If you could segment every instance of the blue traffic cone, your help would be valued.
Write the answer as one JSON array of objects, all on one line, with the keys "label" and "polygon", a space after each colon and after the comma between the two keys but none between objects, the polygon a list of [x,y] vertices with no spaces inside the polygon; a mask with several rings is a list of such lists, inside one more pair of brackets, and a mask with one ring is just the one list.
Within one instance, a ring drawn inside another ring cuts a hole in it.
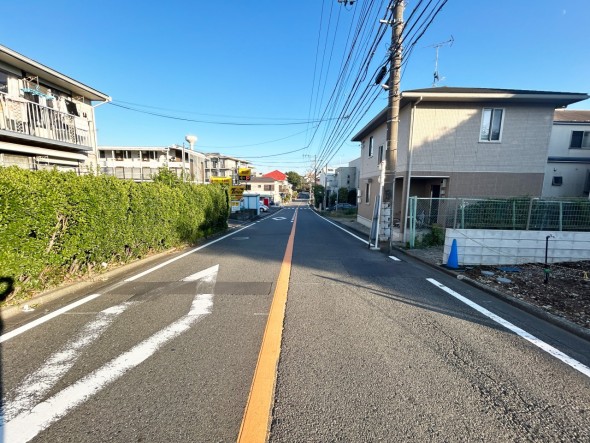
[{"label": "blue traffic cone", "polygon": [[457,241],[458,240],[454,239],[453,240],[450,253],[447,262],[446,267],[452,269],[458,269],[458,258]]}]

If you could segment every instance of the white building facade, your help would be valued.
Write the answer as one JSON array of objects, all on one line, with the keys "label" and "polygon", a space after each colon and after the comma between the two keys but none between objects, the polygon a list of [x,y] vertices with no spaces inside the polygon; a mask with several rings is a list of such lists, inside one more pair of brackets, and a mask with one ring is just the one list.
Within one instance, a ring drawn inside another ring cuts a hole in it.
[{"label": "white building facade", "polygon": [[588,197],[590,190],[590,110],[555,110],[554,118],[550,140],[548,157],[543,185],[542,197]]},{"label": "white building facade", "polygon": [[102,173],[122,179],[129,179],[137,182],[150,181],[159,172],[160,168],[167,168],[184,181],[200,184],[205,184],[205,164],[206,158],[205,154],[176,145],[161,147],[133,146],[99,146],[99,166]]}]

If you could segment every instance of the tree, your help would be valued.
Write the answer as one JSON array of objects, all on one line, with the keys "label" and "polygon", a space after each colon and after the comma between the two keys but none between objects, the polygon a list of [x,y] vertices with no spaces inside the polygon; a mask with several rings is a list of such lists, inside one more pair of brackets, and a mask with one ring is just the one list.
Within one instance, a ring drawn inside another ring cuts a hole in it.
[{"label": "tree", "polygon": [[344,203],[348,202],[348,189],[344,187],[342,187],[338,189],[338,203]]},{"label": "tree", "polygon": [[322,202],[323,204],[324,192],[324,186],[320,185],[314,185],[313,188],[315,206],[317,209]]},{"label": "tree", "polygon": [[302,184],[302,180],[303,182],[301,175],[294,171],[290,171],[286,173],[287,177],[287,181],[292,185],[293,189],[297,191],[301,190]]}]

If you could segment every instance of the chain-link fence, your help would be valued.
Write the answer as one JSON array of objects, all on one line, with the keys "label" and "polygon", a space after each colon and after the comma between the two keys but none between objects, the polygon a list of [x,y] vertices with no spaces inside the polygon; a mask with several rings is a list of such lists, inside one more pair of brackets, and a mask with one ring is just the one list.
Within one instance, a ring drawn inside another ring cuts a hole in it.
[{"label": "chain-link fence", "polygon": [[531,198],[480,199],[470,198],[426,198],[410,197],[409,220],[408,219],[410,234],[415,239],[416,230],[431,228],[435,225],[445,228],[470,229],[526,230],[549,231],[590,231],[590,201],[586,199],[553,199]]}]

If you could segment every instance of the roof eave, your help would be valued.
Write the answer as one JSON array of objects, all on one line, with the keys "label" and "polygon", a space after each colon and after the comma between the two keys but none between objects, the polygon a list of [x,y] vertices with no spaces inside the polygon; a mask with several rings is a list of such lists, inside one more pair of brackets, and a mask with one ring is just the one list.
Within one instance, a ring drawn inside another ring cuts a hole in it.
[{"label": "roof eave", "polygon": [[112,100],[110,96],[99,91],[71,78],[40,63],[26,57],[19,53],[4,46],[0,45],[0,59],[26,72],[40,77],[74,93],[94,101],[100,101],[107,102]]},{"label": "roof eave", "polygon": [[585,100],[590,97],[587,93],[556,93],[522,94],[505,92],[475,93],[433,92],[403,92],[402,97],[407,100],[414,101],[418,100],[440,102],[440,101],[453,102],[504,102],[545,104],[560,107],[565,106]]}]

